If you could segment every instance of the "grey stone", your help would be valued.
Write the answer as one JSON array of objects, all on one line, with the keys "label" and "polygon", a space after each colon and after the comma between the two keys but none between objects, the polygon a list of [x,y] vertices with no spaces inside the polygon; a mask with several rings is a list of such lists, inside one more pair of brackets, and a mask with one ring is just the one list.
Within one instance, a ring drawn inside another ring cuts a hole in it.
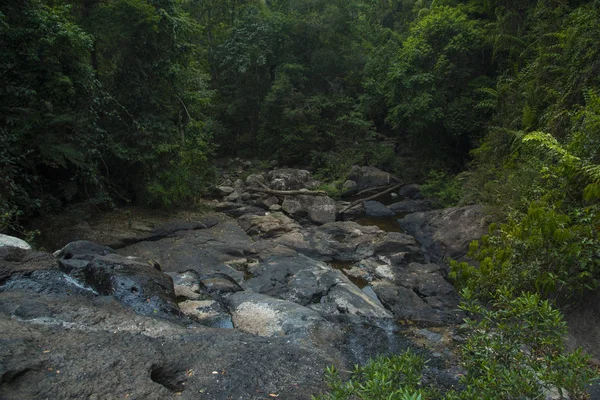
[{"label": "grey stone", "polygon": [[226,274],[222,273],[214,273],[202,276],[201,276],[199,280],[202,285],[200,289],[209,293],[217,294],[232,293],[243,291],[242,287],[237,283],[235,279]]},{"label": "grey stone", "polygon": [[443,335],[426,329],[419,329],[414,332],[414,333],[427,339],[428,341],[433,342],[439,342],[443,339]]},{"label": "grey stone", "polygon": [[14,247],[19,248],[25,250],[31,250],[31,246],[28,243],[21,239],[14,237],[2,234],[0,234],[0,247],[4,247],[5,246],[10,247]]},{"label": "grey stone", "polygon": [[234,327],[244,332],[266,337],[290,336],[301,338],[309,336],[311,332],[316,329],[316,325],[331,325],[319,313],[289,301],[274,298],[257,293],[239,292],[227,298],[226,302],[232,316]]},{"label": "grey stone", "polygon": [[270,182],[269,187],[279,190],[296,190],[309,187],[313,181],[311,173],[308,171],[299,169],[284,168],[271,171],[267,174]]},{"label": "grey stone", "polygon": [[265,178],[263,174],[250,174],[246,179],[246,185],[250,187],[262,187],[262,185],[260,185],[265,183]]},{"label": "grey stone", "polygon": [[246,233],[254,237],[265,238],[277,237],[287,233],[300,231],[300,225],[292,219],[281,213],[273,213],[268,215],[262,216],[244,215],[237,220]]},{"label": "grey stone", "polygon": [[387,282],[379,281],[373,284],[373,288],[382,304],[393,313],[396,318],[404,320],[410,320],[419,325],[426,326],[442,326],[457,323],[461,321],[462,313],[452,310],[437,309],[433,307],[421,298],[412,290],[408,288],[394,285]]},{"label": "grey stone", "polygon": [[388,206],[395,214],[405,214],[426,211],[432,210],[433,206],[431,202],[427,200],[418,200],[408,199],[392,204]]},{"label": "grey stone", "polygon": [[228,186],[217,186],[216,189],[222,197],[230,194],[234,192],[236,190],[232,187]]},{"label": "grey stone", "polygon": [[323,196],[299,195],[297,196],[286,196],[282,205],[282,209],[289,215],[295,218],[307,218],[311,221],[317,224],[323,224],[335,221],[336,209],[335,202],[330,197]]},{"label": "grey stone", "polygon": [[386,217],[395,215],[394,211],[389,208],[383,204],[377,201],[364,201],[364,207],[366,215],[372,217]]},{"label": "grey stone", "polygon": [[419,185],[415,184],[407,184],[409,185],[405,185],[400,188],[398,194],[402,197],[409,199],[422,199],[423,197],[421,193]]},{"label": "grey stone", "polygon": [[166,274],[170,276],[173,280],[174,292],[177,299],[198,300],[203,299],[203,292],[202,288],[203,284],[200,281],[200,276],[196,271],[190,270],[189,271],[179,272],[167,272]]},{"label": "grey stone", "polygon": [[279,204],[279,200],[278,197],[274,196],[270,196],[265,198],[262,200],[262,203],[267,209],[271,207],[272,205]]},{"label": "grey stone", "polygon": [[389,174],[374,167],[366,166],[362,167],[354,166],[350,173],[349,179],[355,181],[357,184],[357,190],[362,190],[371,188],[390,185],[399,182],[396,178]]},{"label": "grey stone", "polygon": [[89,259],[96,255],[105,255],[109,254],[114,253],[114,250],[106,246],[104,246],[88,241],[84,240],[80,240],[68,244],[61,249],[54,252],[54,257],[69,259],[78,256],[89,256],[88,260]]},{"label": "grey stone", "polygon": [[241,200],[244,201],[248,201],[252,199],[252,195],[251,194],[247,192],[243,192],[240,196]]},{"label": "grey stone", "polygon": [[350,195],[356,193],[357,191],[358,186],[356,182],[352,180],[347,180],[343,183],[342,188],[342,193],[345,195]]},{"label": "grey stone", "polygon": [[235,191],[225,197],[225,200],[229,202],[236,202],[239,200],[240,200],[241,195],[240,194],[236,189]]},{"label": "grey stone", "polygon": [[401,227],[416,238],[426,252],[431,255],[434,262],[442,262],[446,258],[461,260],[467,254],[469,245],[472,241],[480,238],[487,233],[487,225],[483,207],[479,205],[458,207],[410,214],[397,221]]}]

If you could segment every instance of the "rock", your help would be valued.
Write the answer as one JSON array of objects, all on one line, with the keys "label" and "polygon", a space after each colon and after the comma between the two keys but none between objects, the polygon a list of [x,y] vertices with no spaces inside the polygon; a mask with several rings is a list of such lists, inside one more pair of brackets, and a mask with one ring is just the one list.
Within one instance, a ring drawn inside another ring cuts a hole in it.
[{"label": "rock", "polygon": [[140,242],[118,250],[120,254],[137,257],[147,260],[153,260],[159,263],[165,272],[181,272],[189,270],[194,270],[201,276],[217,272],[226,274],[239,281],[243,278],[243,273],[225,264],[226,262],[246,257],[253,247],[253,243],[235,220],[228,220],[210,228],[192,231],[177,231],[170,237],[151,242]]},{"label": "rock", "polygon": [[231,277],[225,274],[221,273],[214,273],[200,277],[201,289],[209,293],[221,294],[228,293],[234,293],[239,291],[243,291],[242,287]]},{"label": "rock", "polygon": [[364,205],[361,203],[349,209],[348,208],[352,202],[340,201],[336,202],[336,212],[337,220],[352,220],[360,217],[365,215]]},{"label": "rock", "polygon": [[394,199],[398,198],[400,196],[397,193],[393,192],[391,192],[390,195],[391,198]]},{"label": "rock", "polygon": [[234,218],[237,218],[246,215],[257,215],[261,216],[266,214],[265,209],[253,206],[242,205],[242,203],[235,203],[239,206],[225,211],[225,214]]},{"label": "rock", "polygon": [[243,207],[243,204],[233,202],[229,201],[225,201],[223,202],[219,202],[214,205],[214,207],[215,211],[226,212],[235,210],[241,207]]},{"label": "rock", "polygon": [[[173,398],[196,399],[200,396],[212,399],[231,398],[254,400],[265,399],[265,393],[277,393],[281,398],[300,399],[325,390],[322,374],[326,366],[334,364],[344,367],[333,348],[326,352],[319,348],[289,341],[289,337],[265,338],[230,329],[215,329],[197,325],[192,326],[150,316],[136,315],[119,303],[73,293],[63,296],[43,294],[32,291],[2,291],[0,295],[0,357],[0,397],[7,400],[44,398],[57,399],[86,397],[100,399],[129,398],[155,400]],[[197,304],[188,304],[184,308],[192,308]]]},{"label": "rock", "polygon": [[214,189],[216,189],[220,196],[226,196],[234,192],[236,190],[232,187],[228,186],[218,186]]},{"label": "rock", "polygon": [[262,216],[257,216],[247,215],[243,216],[238,219],[239,224],[246,233],[254,237],[265,238],[277,237],[287,233],[300,231],[301,228],[299,224],[282,213],[271,213],[273,214]]},{"label": "rock", "polygon": [[229,202],[235,202],[239,201],[241,196],[240,193],[236,190],[224,198],[226,199],[225,200]]},{"label": "rock", "polygon": [[395,215],[394,211],[387,207],[383,204],[377,201],[367,201],[363,202],[366,215],[372,217],[386,217]]},{"label": "rock", "polygon": [[299,304],[314,309],[325,315],[350,314],[381,318],[390,318],[389,312],[379,305],[357,287],[342,273],[321,262],[291,252],[283,256],[277,255],[267,256],[253,272],[254,277],[246,282],[245,286],[253,291]]},{"label": "rock", "polygon": [[269,185],[270,188],[276,190],[287,190],[286,182],[285,180],[280,178],[272,179]]},{"label": "rock", "polygon": [[348,282],[343,282],[331,287],[326,297],[318,304],[312,305],[311,308],[318,310],[322,313],[328,313],[332,315],[341,314],[348,314],[362,316],[370,318],[392,318],[391,312],[382,307],[379,301],[375,300],[363,292],[355,284]]},{"label": "rock", "polygon": [[278,204],[275,204],[269,207],[269,211],[274,212],[278,212],[282,211],[282,206]]},{"label": "rock", "polygon": [[292,302],[278,299],[256,293],[241,292],[228,297],[226,301],[232,316],[234,327],[244,332],[266,337],[291,336],[298,338],[307,337],[315,330],[317,325],[331,325],[317,312]]},{"label": "rock", "polygon": [[427,200],[415,200],[409,199],[394,203],[388,206],[395,214],[406,214],[432,210],[433,206],[431,202]]},{"label": "rock", "polygon": [[398,194],[402,197],[409,199],[422,199],[423,197],[421,193],[419,185],[415,184],[407,184],[409,185],[405,185],[400,188]]},{"label": "rock", "polygon": [[165,273],[172,278],[173,282],[175,296],[180,302],[181,300],[179,299],[198,300],[203,298],[203,285],[200,281],[200,276],[196,271],[190,270],[189,271],[179,272],[171,272]]},{"label": "rock", "polygon": [[265,208],[269,209],[272,205],[279,204],[279,199],[275,196],[270,196],[263,199],[262,198],[262,203],[265,207]]},{"label": "rock", "polygon": [[[56,264],[55,259],[52,254],[21,249],[21,248],[9,246],[2,246],[0,249],[0,285],[5,285],[6,282],[12,279],[18,279],[19,277],[28,276],[38,271],[44,272],[49,271],[54,271],[58,274],[58,268]],[[4,288],[3,286],[0,293]]]},{"label": "rock", "polygon": [[249,168],[253,165],[251,161],[247,160],[248,161],[244,161],[242,164],[245,168]]},{"label": "rock", "polygon": [[304,188],[312,188],[312,174],[308,171],[299,169],[284,168],[271,171],[267,174],[270,181],[269,187],[278,190],[298,190]]},{"label": "rock", "polygon": [[14,247],[19,248],[25,250],[31,250],[31,246],[28,243],[21,239],[14,237],[2,234],[0,234],[0,247]]},{"label": "rock", "polygon": [[252,199],[252,195],[251,194],[247,192],[243,192],[240,196],[241,200],[244,201],[250,201]]},{"label": "rock", "polygon": [[381,255],[390,255],[399,252],[418,252],[419,249],[414,237],[398,232],[390,232],[374,243],[374,254]]},{"label": "rock", "polygon": [[129,258],[114,254],[103,256],[96,256],[80,273],[85,283],[99,294],[113,297],[124,304],[130,307],[137,313],[141,315],[149,315],[167,317],[180,314],[178,308],[172,281],[170,277],[159,272],[150,265]]},{"label": "rock", "polygon": [[451,310],[442,310],[434,308],[422,299],[412,290],[405,287],[394,285],[388,282],[378,281],[373,284],[373,288],[379,299],[388,310],[392,311],[395,317],[399,319],[412,321],[423,326],[441,326],[460,322],[462,314]]},{"label": "rock", "polygon": [[246,179],[246,185],[250,187],[262,187],[262,185],[260,185],[265,183],[265,176],[262,174],[250,174]]},{"label": "rock", "polygon": [[308,217],[309,220],[317,224],[323,224],[335,221],[336,208],[334,200],[326,196],[296,195],[298,196],[286,196],[282,206],[283,211],[295,218],[301,218]]},{"label": "rock", "polygon": [[475,205],[474,206],[456,207],[426,212],[421,212],[410,214],[399,220],[399,225],[418,240],[426,252],[430,254],[435,262],[441,262],[447,257],[459,260],[463,259],[468,251],[469,244],[474,240],[481,238],[488,231],[483,206]]},{"label": "rock", "polygon": [[325,224],[318,227],[313,227],[305,228],[299,236],[283,236],[276,241],[308,256],[324,260],[357,261],[367,258],[373,255],[375,251],[375,242],[385,237],[386,233],[378,228],[371,226],[363,226],[351,221],[338,221]]},{"label": "rock", "polygon": [[415,334],[423,337],[429,341],[432,342],[437,342],[435,343],[442,341],[443,337],[443,335],[426,329],[419,329],[414,332]]},{"label": "rock", "polygon": [[356,182],[352,180],[347,180],[343,183],[342,188],[342,194],[348,196],[346,195],[351,195],[357,192],[358,190],[357,191],[358,186]]},{"label": "rock", "polygon": [[244,183],[242,179],[237,179],[234,183],[234,187],[236,191],[240,193],[243,192],[244,187]]},{"label": "rock", "polygon": [[366,166],[363,167],[353,166],[349,178],[357,183],[357,190],[362,190],[377,187],[389,185],[400,182],[395,177],[374,167]]},{"label": "rock", "polygon": [[91,260],[94,256],[98,255],[102,256],[114,253],[114,250],[106,246],[104,246],[85,240],[80,240],[68,244],[61,249],[56,251],[53,255],[58,258],[69,259],[76,257],[82,259]]},{"label": "rock", "polygon": [[183,315],[205,326],[216,328],[233,329],[234,327],[229,312],[218,301],[212,300],[187,300],[179,303],[180,309]]}]

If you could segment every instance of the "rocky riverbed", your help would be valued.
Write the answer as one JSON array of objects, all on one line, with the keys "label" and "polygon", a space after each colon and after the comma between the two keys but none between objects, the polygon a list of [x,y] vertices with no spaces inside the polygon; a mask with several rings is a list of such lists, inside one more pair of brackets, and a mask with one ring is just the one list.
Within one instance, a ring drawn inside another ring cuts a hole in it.
[{"label": "rocky riverbed", "polygon": [[[112,214],[53,230],[54,254],[19,248],[14,242],[0,248],[0,398],[7,399],[51,398],[130,399],[200,398],[213,399],[306,399],[325,390],[323,375],[326,366],[335,365],[343,371],[380,354],[393,354],[410,347],[430,358],[425,378],[443,388],[456,385],[461,372],[454,350],[461,337],[458,326],[464,317],[458,307],[459,297],[446,278],[445,256],[464,257],[469,242],[486,232],[483,210],[477,206],[430,211],[431,203],[420,196],[417,186],[406,186],[393,193],[392,204],[368,202],[341,214],[350,204],[315,195],[279,196],[254,190],[313,190],[317,184],[307,170],[282,169],[221,182],[216,189],[214,206],[219,212],[141,219],[132,218],[131,212]],[[350,193],[393,183],[394,177],[365,166],[354,171],[352,180],[344,184]],[[382,230],[379,226],[398,228]]]}]

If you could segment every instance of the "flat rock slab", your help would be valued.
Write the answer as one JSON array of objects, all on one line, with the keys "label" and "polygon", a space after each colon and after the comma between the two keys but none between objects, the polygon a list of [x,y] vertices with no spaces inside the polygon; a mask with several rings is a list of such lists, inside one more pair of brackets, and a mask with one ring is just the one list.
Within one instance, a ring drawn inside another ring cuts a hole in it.
[{"label": "flat rock slab", "polygon": [[207,229],[188,231],[177,231],[173,236],[155,241],[138,243],[118,250],[120,254],[137,257],[143,260],[157,261],[165,272],[182,272],[188,270],[194,270],[201,275],[205,275],[217,272],[227,274],[238,281],[243,280],[243,273],[225,263],[244,257],[252,252],[253,242],[234,220],[229,220]]},{"label": "flat rock slab", "polygon": [[100,303],[80,298],[46,297],[27,296],[30,301],[37,301],[49,316],[26,319],[14,315],[16,308],[25,301],[23,297],[11,297],[11,293],[0,293],[0,371],[0,398],[8,400],[43,398],[61,399],[74,398],[112,399],[117,398],[154,399],[180,398],[185,399],[209,398],[214,399],[265,399],[270,393],[288,399],[306,399],[325,388],[322,378],[324,367],[332,364],[334,360],[318,349],[293,344],[284,338],[264,338],[229,329],[191,328],[130,313],[117,303]]}]

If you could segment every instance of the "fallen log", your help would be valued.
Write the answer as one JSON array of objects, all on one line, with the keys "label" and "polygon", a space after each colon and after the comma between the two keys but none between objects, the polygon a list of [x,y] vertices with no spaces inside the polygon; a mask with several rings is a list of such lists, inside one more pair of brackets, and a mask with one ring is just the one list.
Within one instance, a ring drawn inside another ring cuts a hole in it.
[{"label": "fallen log", "polygon": [[349,206],[339,212],[341,214],[353,208],[361,203],[374,199],[393,191],[397,189],[398,189],[404,185],[403,183],[400,183],[387,188],[386,190],[377,193],[371,196],[357,200],[353,201]]},{"label": "fallen log", "polygon": [[257,188],[250,187],[245,190],[252,192],[255,192],[269,194],[277,196],[291,196],[298,195],[321,196],[327,196],[327,193],[323,191],[296,190],[285,191],[283,190],[275,190],[271,189]]},{"label": "fallen log", "polygon": [[350,195],[349,197],[353,197],[360,196],[364,194],[369,193],[374,191],[383,190],[390,188],[390,185],[386,185],[384,186],[380,186],[367,189],[366,189],[355,194]]}]

